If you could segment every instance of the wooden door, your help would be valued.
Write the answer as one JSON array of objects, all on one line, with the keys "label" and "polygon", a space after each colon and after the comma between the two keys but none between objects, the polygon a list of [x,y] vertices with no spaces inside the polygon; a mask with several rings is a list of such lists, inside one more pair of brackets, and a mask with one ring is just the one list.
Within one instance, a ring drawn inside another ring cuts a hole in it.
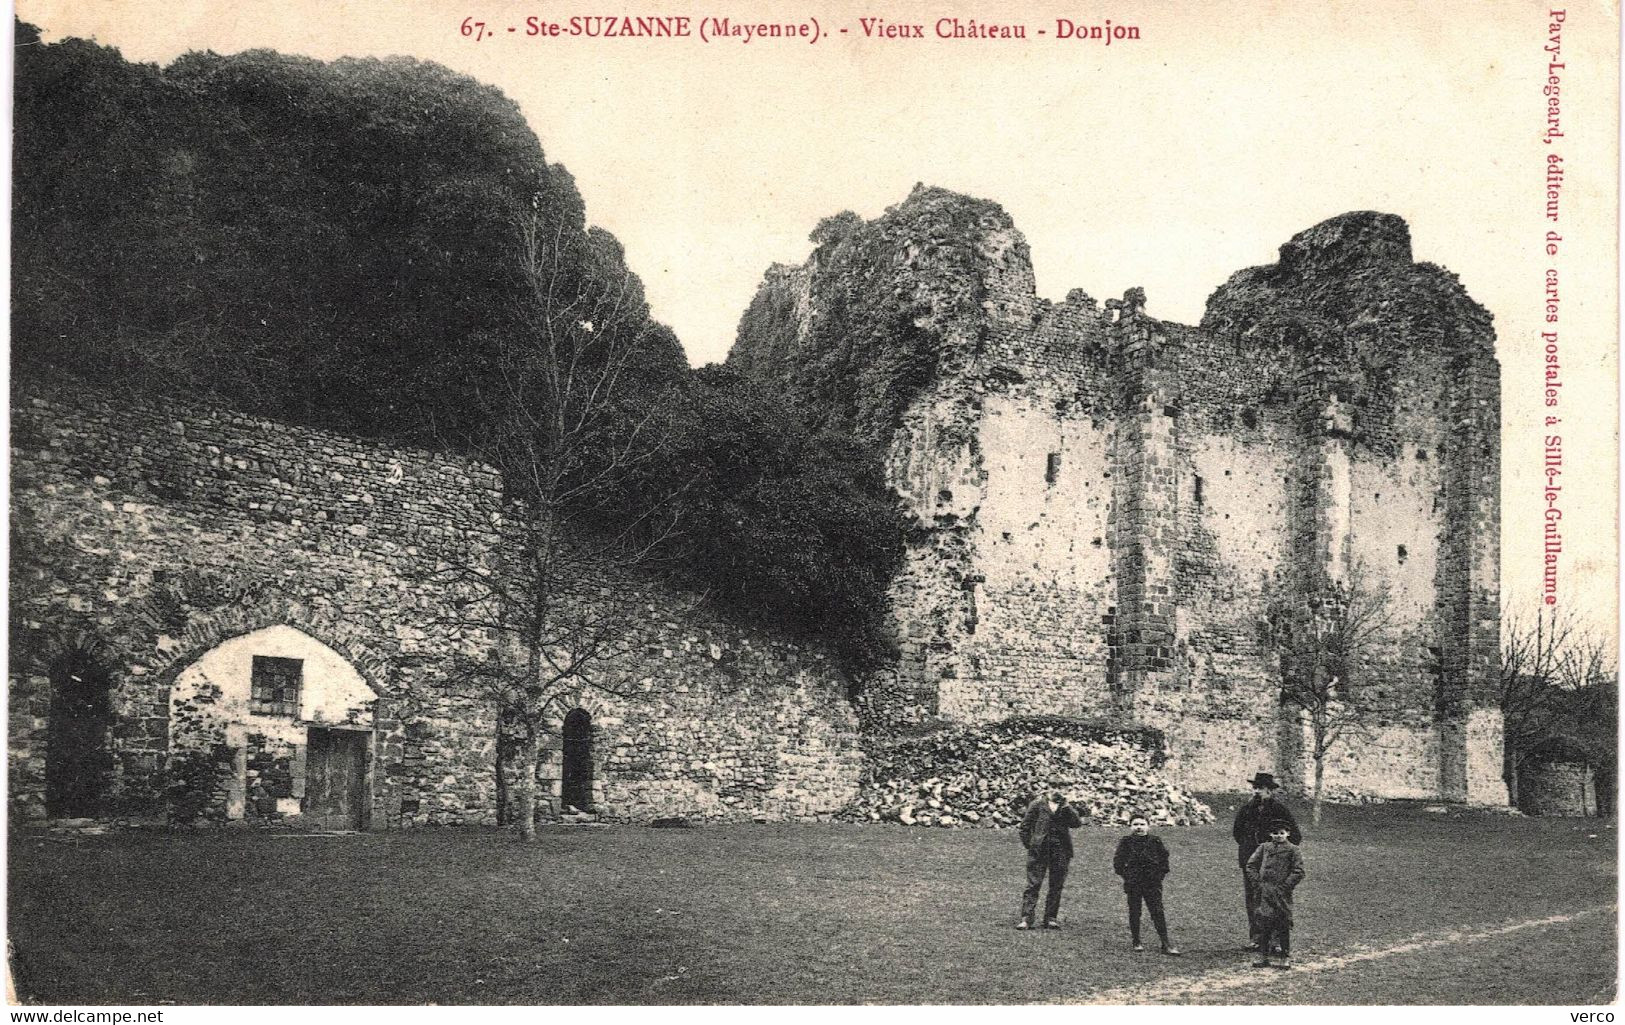
[{"label": "wooden door", "polygon": [[309,729],[306,756],[305,815],[313,824],[326,829],[359,829],[363,827],[364,793],[367,759],[367,734],[359,731],[313,728]]}]

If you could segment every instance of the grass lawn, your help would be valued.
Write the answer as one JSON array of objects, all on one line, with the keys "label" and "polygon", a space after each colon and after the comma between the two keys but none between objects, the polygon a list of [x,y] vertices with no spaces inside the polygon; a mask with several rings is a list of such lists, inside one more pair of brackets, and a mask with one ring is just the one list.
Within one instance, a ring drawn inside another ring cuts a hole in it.
[{"label": "grass lawn", "polygon": [[[1219,825],[1162,832],[1175,862],[1165,891],[1171,926],[1185,958],[1129,951],[1122,892],[1109,867],[1117,832],[1080,829],[1059,933],[1015,932],[1023,859],[1014,832],[844,825],[713,826],[690,829],[550,827],[529,847],[497,831],[436,830],[332,837],[272,836],[237,831],[60,839],[16,832],[10,837],[9,928],[20,998],[39,1003],[547,1004],[560,1003],[1003,1003],[1087,1000],[1094,993],[1188,1003],[1588,1003],[1611,998],[1617,963],[1616,915],[1617,884],[1614,822],[1431,814],[1411,806],[1334,807],[1303,848],[1310,876],[1299,890],[1294,944],[1301,971],[1247,974],[1240,883],[1222,799]],[[1315,961],[1454,931],[1466,937],[1317,970]],[[1493,935],[1497,926],[1576,913],[1576,920]]]}]

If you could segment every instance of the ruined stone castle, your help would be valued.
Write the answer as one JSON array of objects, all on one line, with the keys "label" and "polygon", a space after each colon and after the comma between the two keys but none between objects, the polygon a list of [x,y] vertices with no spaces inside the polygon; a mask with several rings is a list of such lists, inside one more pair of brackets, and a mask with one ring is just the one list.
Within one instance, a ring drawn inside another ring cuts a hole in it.
[{"label": "ruined stone castle", "polygon": [[[824,818],[851,799],[863,768],[859,728],[1049,712],[1158,727],[1165,734],[1171,776],[1188,786],[1238,790],[1260,768],[1301,782],[1307,772],[1305,724],[1280,702],[1280,658],[1262,627],[1272,602],[1314,603],[1333,586],[1363,579],[1391,604],[1396,622],[1339,696],[1370,714],[1327,768],[1332,791],[1503,803],[1497,675],[1499,394],[1490,318],[1444,269],[1412,261],[1407,226],[1392,215],[1351,213],[1306,230],[1282,247],[1278,264],[1241,271],[1214,293],[1199,327],[1154,320],[1137,290],[1102,304],[1076,291],[1059,305],[1037,298],[1025,241],[997,205],[921,188],[873,223],[845,214],[820,224],[805,266],[772,269],[744,319],[730,363],[780,386],[814,421],[848,430],[883,454],[913,523],[904,567],[891,588],[898,662],[870,678],[855,710],[844,679],[819,647],[727,622],[655,578],[619,581],[642,603],[628,657],[615,667],[625,698],[584,689],[551,730],[537,769],[544,807],[592,806],[609,818]],[[237,820],[265,806],[337,829],[496,822],[501,786],[494,707],[454,672],[457,655],[479,656],[488,639],[448,624],[453,595],[418,572],[427,554],[462,546],[476,563],[496,542],[449,526],[500,514],[503,487],[493,470],[448,455],[400,449],[211,408],[132,404],[66,387],[13,393],[9,798],[16,819],[100,813],[109,798],[132,797],[189,751],[220,760],[214,813]],[[85,778],[105,779],[106,794],[74,789]]]},{"label": "ruined stone castle", "polygon": [[783,388],[816,420],[848,429],[883,452],[915,526],[904,569],[891,590],[900,664],[869,682],[865,712],[883,723],[936,716],[974,721],[1035,712],[1124,719],[1165,731],[1173,776],[1190,786],[1237,790],[1260,768],[1303,782],[1309,770],[1304,718],[1281,703],[1280,657],[1262,628],[1272,602],[1315,603],[1335,585],[1363,587],[1391,609],[1393,624],[1367,651],[1338,698],[1369,713],[1325,767],[1330,791],[1505,804],[1498,706],[1499,380],[1491,318],[1444,268],[1413,261],[1408,226],[1394,215],[1352,212],[1307,229],[1281,247],[1278,263],[1237,272],[1212,295],[1198,327],[1154,319],[1140,290],[1102,304],[1076,290],[1059,304],[1037,298],[1027,244],[997,205],[923,187],[872,223],[844,213],[820,224],[806,265],[771,269],[745,318],[729,363]]}]

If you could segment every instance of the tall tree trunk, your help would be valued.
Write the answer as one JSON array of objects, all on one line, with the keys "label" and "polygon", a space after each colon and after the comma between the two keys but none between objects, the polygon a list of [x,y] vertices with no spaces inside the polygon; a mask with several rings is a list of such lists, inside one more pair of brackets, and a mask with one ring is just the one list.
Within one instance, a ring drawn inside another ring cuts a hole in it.
[{"label": "tall tree trunk", "polygon": [[516,818],[520,838],[525,841],[533,841],[536,835],[535,814],[535,783],[537,759],[536,733],[534,728],[526,727],[517,739],[512,765],[514,778],[509,781],[509,788],[512,795],[512,815]]},{"label": "tall tree trunk", "polygon": [[1318,743],[1314,755],[1314,769],[1311,814],[1311,824],[1317,826],[1321,823],[1323,799],[1323,779],[1325,754]]},{"label": "tall tree trunk", "polygon": [[532,546],[527,568],[531,575],[530,617],[525,634],[526,675],[522,683],[524,710],[519,716],[523,727],[519,736],[520,749],[515,760],[516,778],[509,784],[514,790],[520,838],[527,842],[535,839],[535,785],[537,754],[537,729],[538,700],[536,692],[542,678],[543,644],[551,598],[546,573],[546,562],[551,553],[553,519],[538,502],[538,509],[532,511]]},{"label": "tall tree trunk", "polygon": [[497,716],[496,739],[496,786],[497,826],[506,826],[516,820],[513,799],[509,784],[514,772],[514,759],[517,748],[517,726],[511,714],[505,709],[499,709]]}]

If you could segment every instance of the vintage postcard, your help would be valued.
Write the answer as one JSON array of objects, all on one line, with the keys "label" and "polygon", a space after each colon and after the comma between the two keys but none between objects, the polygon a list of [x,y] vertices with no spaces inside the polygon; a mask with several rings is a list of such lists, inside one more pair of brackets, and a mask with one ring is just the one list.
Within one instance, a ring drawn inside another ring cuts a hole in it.
[{"label": "vintage postcard", "polygon": [[401,2],[17,1],[12,76],[7,858],[8,1000],[69,1020],[201,1020],[211,1006],[422,1007],[1089,1004],[1109,1016],[1139,1005],[1552,1005],[1605,1022],[1618,995],[1619,8],[1610,2],[966,2]]}]

